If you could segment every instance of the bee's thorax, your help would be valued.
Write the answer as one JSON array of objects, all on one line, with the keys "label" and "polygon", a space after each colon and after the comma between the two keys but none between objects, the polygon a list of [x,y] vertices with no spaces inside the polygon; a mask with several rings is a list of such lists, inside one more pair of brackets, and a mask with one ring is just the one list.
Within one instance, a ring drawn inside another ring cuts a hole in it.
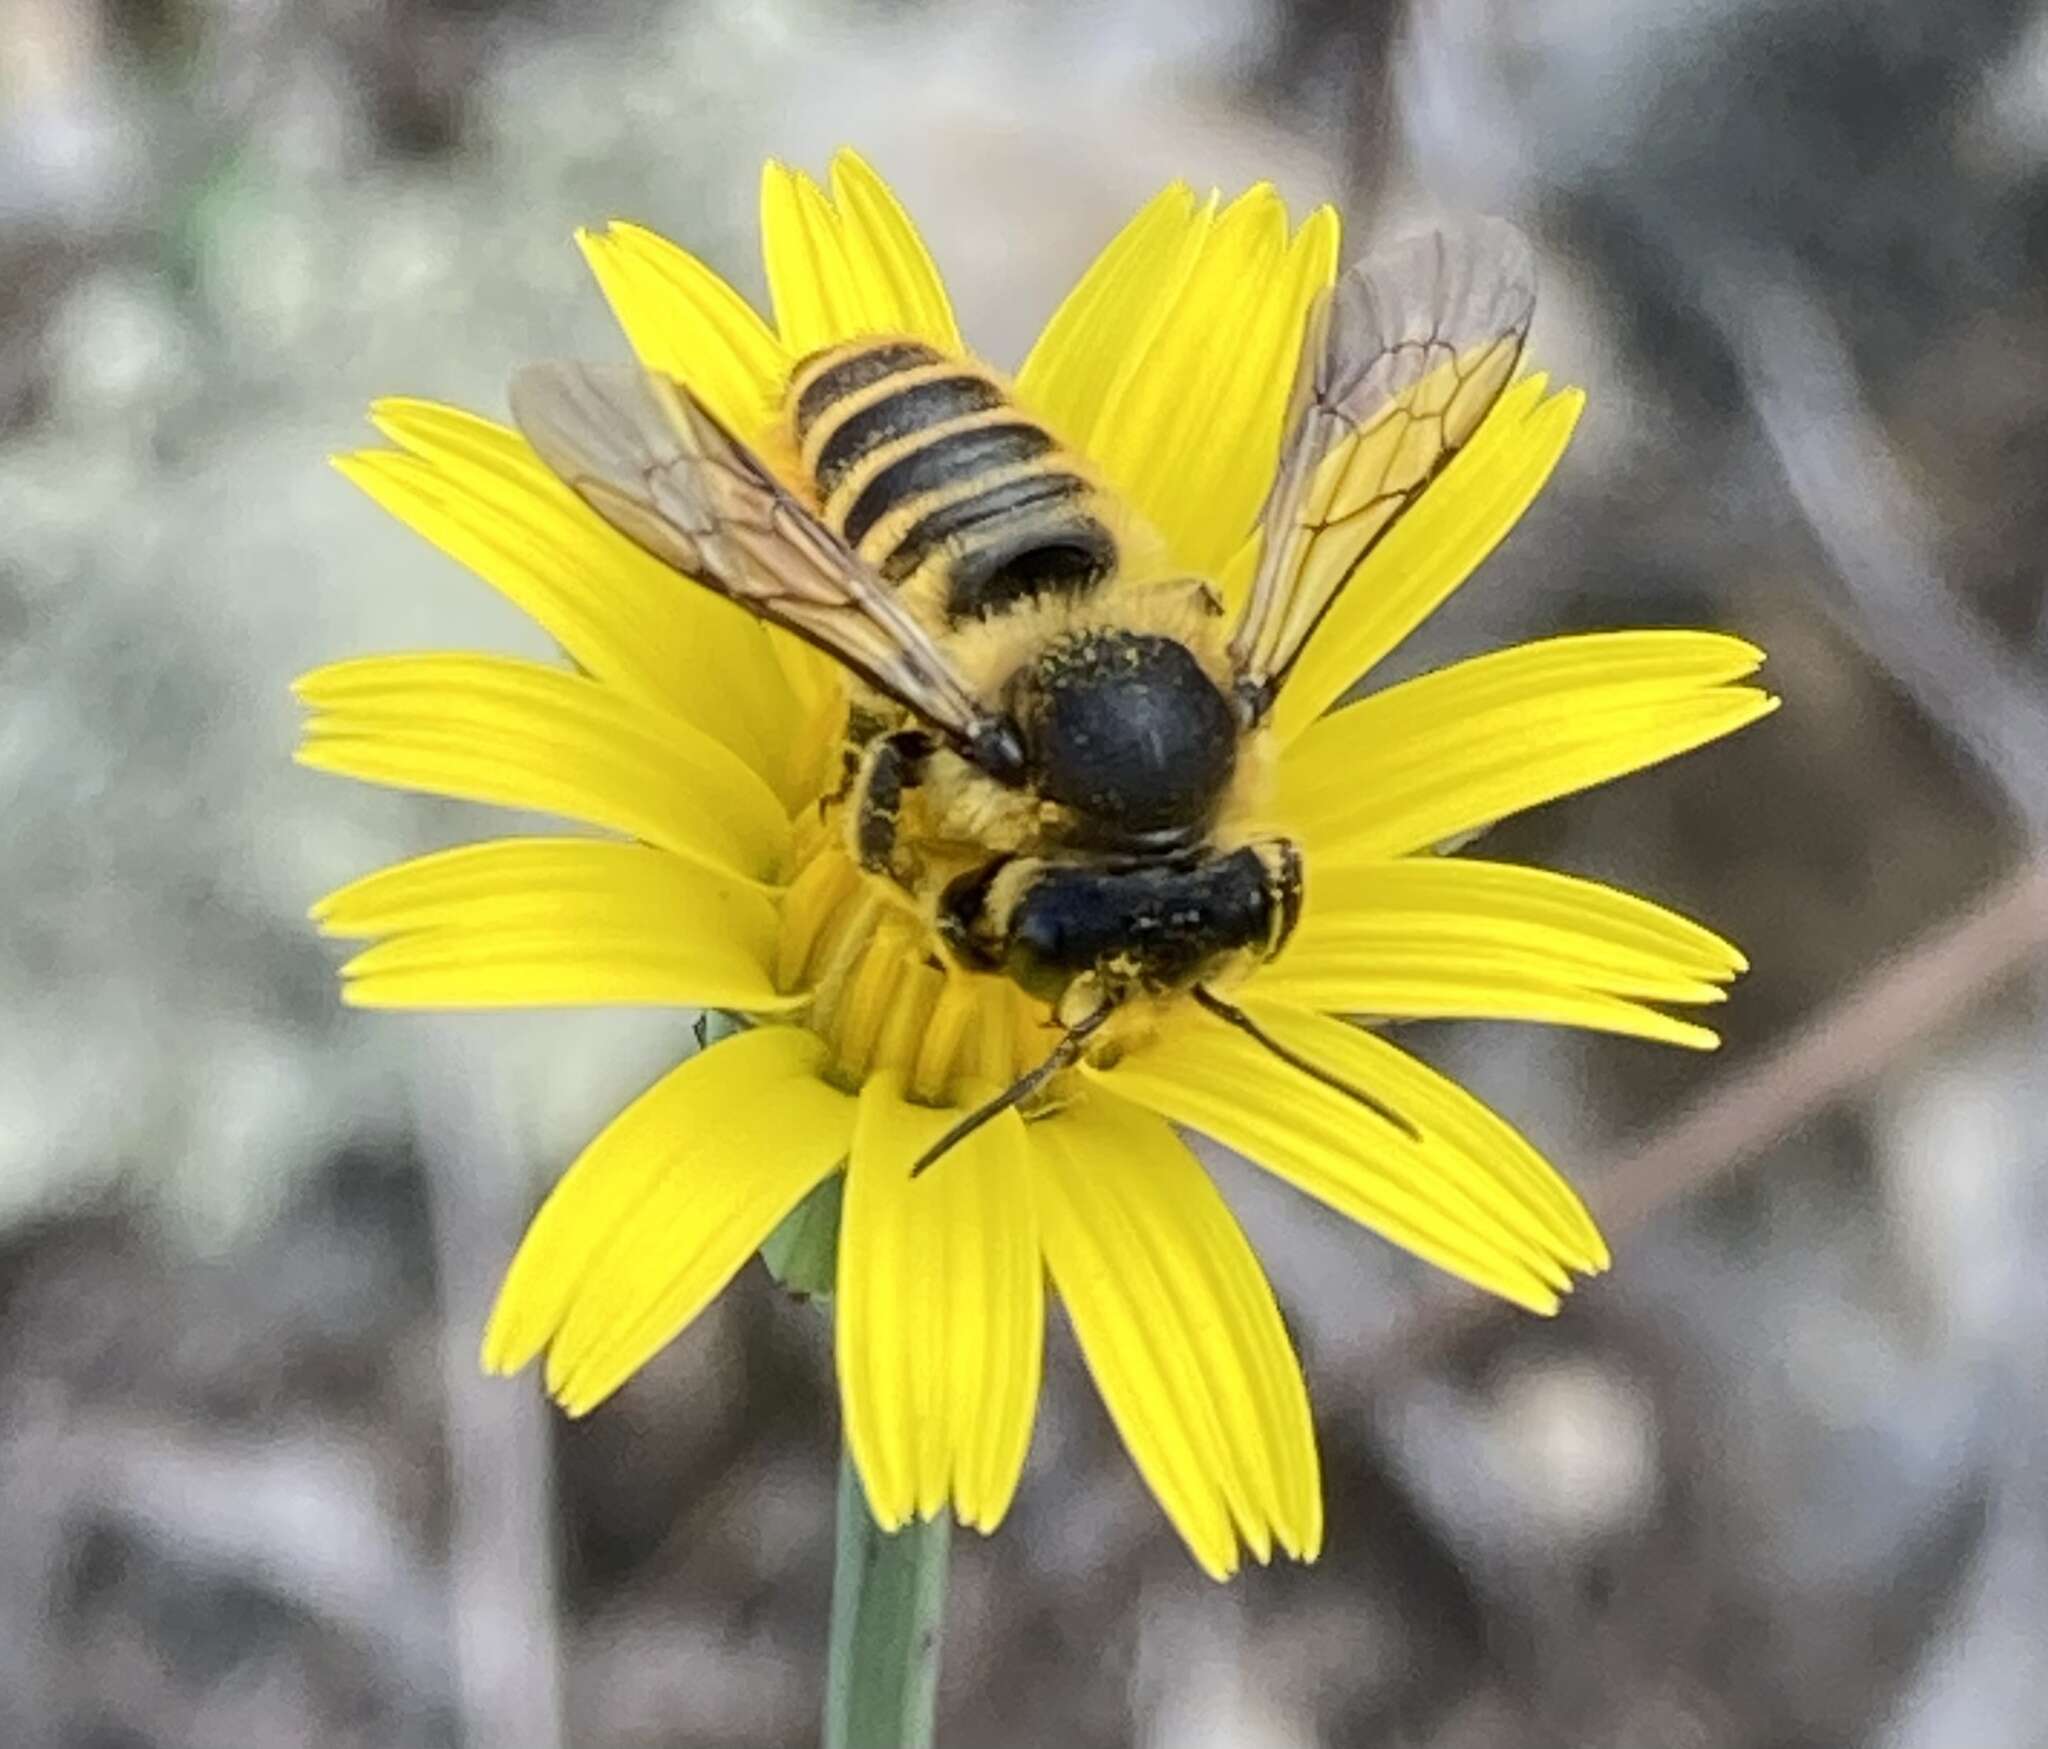
[{"label": "bee's thorax", "polygon": [[1196,843],[1212,822],[1235,769],[1237,732],[1228,702],[1186,645],[1161,635],[1105,627],[1075,631],[1047,644],[1011,679],[1008,704],[1030,754],[1039,792],[1071,813],[1074,842],[1094,850],[1154,855]]}]

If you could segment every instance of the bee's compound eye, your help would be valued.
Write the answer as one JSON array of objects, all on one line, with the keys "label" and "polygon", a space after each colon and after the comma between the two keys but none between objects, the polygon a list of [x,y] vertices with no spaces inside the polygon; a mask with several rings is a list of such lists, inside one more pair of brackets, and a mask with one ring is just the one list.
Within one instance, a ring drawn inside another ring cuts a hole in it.
[{"label": "bee's compound eye", "polygon": [[994,972],[1004,969],[1001,923],[990,915],[989,898],[997,876],[1011,859],[1004,857],[955,877],[944,889],[938,902],[936,922],[942,939],[962,964],[977,970]]},{"label": "bee's compound eye", "polygon": [[1064,933],[1044,905],[1034,906],[1028,896],[1016,912],[1004,959],[1004,971],[1026,993],[1055,1007],[1079,970],[1071,964]]},{"label": "bee's compound eye", "polygon": [[1112,943],[1116,928],[1113,882],[1086,871],[1044,872],[1020,893],[1006,921],[1003,969],[1026,992],[1055,1006],[1076,977],[1092,969],[1101,952]]},{"label": "bee's compound eye", "polygon": [[1010,942],[1013,955],[1019,953],[1048,962],[1060,955],[1067,933],[1063,923],[1064,893],[1056,889],[1043,888],[1025,894],[1011,919]]}]

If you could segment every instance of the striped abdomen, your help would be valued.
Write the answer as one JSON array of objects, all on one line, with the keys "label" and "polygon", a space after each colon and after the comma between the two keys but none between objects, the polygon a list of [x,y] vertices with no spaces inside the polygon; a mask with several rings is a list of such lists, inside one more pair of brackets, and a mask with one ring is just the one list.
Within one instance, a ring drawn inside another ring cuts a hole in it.
[{"label": "striped abdomen", "polygon": [[1084,595],[1114,571],[1115,540],[1093,511],[1096,493],[1077,461],[1009,399],[999,380],[982,367],[912,340],[875,338],[850,343],[812,356],[796,371],[789,402],[802,467],[815,486],[823,518],[888,579],[951,621],[986,617],[1022,600],[1048,593]]}]

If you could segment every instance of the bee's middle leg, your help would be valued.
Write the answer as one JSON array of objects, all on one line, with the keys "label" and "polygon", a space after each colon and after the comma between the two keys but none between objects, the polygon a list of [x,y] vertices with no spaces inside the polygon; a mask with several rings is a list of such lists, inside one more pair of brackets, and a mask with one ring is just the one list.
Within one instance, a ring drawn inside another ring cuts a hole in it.
[{"label": "bee's middle leg", "polygon": [[929,735],[914,729],[887,734],[868,744],[850,785],[848,797],[850,848],[863,870],[888,877],[908,888],[913,888],[917,872],[914,859],[899,846],[899,823],[904,794],[920,782],[934,746]]}]

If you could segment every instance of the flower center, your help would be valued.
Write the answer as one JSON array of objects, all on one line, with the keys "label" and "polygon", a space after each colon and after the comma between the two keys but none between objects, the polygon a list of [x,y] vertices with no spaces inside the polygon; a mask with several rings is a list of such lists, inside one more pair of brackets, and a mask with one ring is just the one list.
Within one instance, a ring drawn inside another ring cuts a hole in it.
[{"label": "flower center", "polygon": [[966,1082],[1002,1088],[1039,1063],[1056,1038],[1051,1013],[1006,979],[960,971],[946,962],[928,925],[908,898],[863,875],[839,842],[836,817],[822,821],[811,807],[808,830],[800,831],[796,872],[784,899],[776,978],[783,989],[810,988],[815,995],[805,1022],[829,1046],[828,1074],[850,1090],[874,1074],[897,1071],[910,1098],[935,1105],[960,1102]]}]

